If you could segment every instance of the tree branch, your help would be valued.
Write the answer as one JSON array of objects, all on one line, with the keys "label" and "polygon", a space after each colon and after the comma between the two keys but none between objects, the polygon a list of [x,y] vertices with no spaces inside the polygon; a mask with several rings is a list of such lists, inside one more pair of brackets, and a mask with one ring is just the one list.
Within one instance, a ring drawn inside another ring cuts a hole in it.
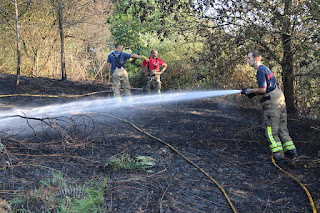
[{"label": "tree branch", "polygon": [[0,5],[0,10],[4,11],[7,15],[9,15],[12,19],[16,21],[16,18],[13,16],[1,6]]}]

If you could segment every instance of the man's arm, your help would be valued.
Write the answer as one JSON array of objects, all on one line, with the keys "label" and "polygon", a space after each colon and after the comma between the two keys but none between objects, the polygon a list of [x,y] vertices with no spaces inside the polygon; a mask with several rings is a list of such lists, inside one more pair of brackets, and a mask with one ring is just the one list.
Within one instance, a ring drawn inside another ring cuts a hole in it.
[{"label": "man's arm", "polygon": [[131,54],[131,58],[135,58],[140,59],[142,58],[146,60],[146,61],[150,61],[149,60],[146,56],[142,56],[135,54]]},{"label": "man's arm", "polygon": [[106,65],[106,72],[109,74],[107,75],[111,75],[111,63],[107,62]]},{"label": "man's arm", "polygon": [[165,71],[167,67],[167,64],[165,62],[162,66],[162,67],[161,71],[160,69],[161,73]]},{"label": "man's arm", "polygon": [[110,71],[111,65],[111,63],[107,62],[106,67],[107,72]]},{"label": "man's arm", "polygon": [[145,60],[141,65],[143,72],[147,75],[148,75],[147,71],[146,67],[147,69],[147,65],[145,64]]},{"label": "man's arm", "polygon": [[262,94],[266,93],[266,87],[261,87],[263,88],[255,88],[248,90],[251,92],[249,93]]}]

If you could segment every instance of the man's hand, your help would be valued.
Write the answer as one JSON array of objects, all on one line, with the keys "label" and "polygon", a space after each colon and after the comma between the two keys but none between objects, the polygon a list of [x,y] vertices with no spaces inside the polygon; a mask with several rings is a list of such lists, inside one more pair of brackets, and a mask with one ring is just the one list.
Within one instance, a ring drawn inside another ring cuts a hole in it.
[{"label": "man's hand", "polygon": [[256,94],[255,93],[251,93],[251,89],[249,88],[244,88],[242,89],[241,90],[241,94],[244,94],[250,99],[256,96]]},{"label": "man's hand", "polygon": [[142,58],[149,62],[149,58],[148,58],[145,56],[141,56]]},{"label": "man's hand", "polygon": [[251,92],[250,90],[252,89],[248,88],[244,88],[242,89],[241,90],[241,94],[244,94],[248,96]]}]

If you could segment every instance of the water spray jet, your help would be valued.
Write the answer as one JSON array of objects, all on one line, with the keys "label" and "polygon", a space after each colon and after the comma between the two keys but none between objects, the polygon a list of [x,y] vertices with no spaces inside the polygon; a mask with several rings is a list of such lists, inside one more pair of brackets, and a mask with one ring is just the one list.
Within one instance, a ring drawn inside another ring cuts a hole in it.
[{"label": "water spray jet", "polygon": [[52,117],[65,116],[72,115],[76,113],[93,112],[111,112],[118,109],[130,107],[152,105],[173,103],[177,102],[194,100],[215,97],[236,94],[241,92],[241,90],[210,90],[206,91],[187,91],[167,93],[158,94],[150,95],[139,95],[130,97],[123,97],[121,104],[113,98],[88,99],[61,104],[56,104],[44,106],[29,108],[15,108],[8,110],[2,111],[0,119],[0,130],[20,123],[18,120],[22,118],[16,115],[38,118],[47,117]]}]

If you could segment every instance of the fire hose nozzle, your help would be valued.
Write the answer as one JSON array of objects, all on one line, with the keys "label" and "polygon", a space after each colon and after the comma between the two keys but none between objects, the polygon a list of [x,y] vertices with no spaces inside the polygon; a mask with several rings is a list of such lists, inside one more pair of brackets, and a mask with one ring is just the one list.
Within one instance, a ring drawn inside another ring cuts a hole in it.
[{"label": "fire hose nozzle", "polygon": [[250,88],[242,88],[241,90],[241,94],[249,95],[250,93]]}]

